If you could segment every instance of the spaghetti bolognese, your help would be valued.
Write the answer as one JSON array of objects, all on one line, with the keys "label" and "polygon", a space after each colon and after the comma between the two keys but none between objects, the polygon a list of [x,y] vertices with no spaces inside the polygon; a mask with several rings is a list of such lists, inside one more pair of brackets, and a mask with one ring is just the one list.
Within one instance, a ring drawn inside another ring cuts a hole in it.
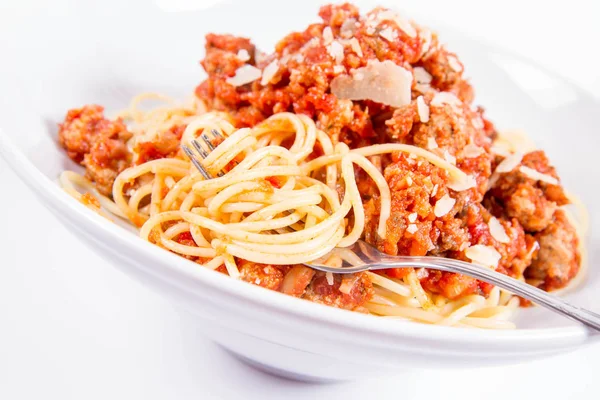
[{"label": "spaghetti bolognese", "polygon": [[[86,167],[85,177],[66,170],[60,178],[65,190],[91,208],[108,217],[124,218],[140,228],[140,237],[199,264],[244,281],[323,304],[393,318],[403,318],[429,323],[487,328],[511,328],[510,316],[519,304],[519,299],[490,285],[465,276],[426,269],[390,269],[380,274],[364,273],[347,276],[317,272],[301,264],[328,254],[332,249],[348,247],[361,237],[388,254],[444,256],[477,263],[552,291],[565,286],[577,275],[581,264],[580,238],[563,207],[570,202],[544,152],[518,144],[509,135],[501,136],[479,107],[472,106],[473,89],[462,75],[462,63],[439,43],[435,34],[389,10],[378,8],[362,16],[351,4],[323,6],[319,13],[323,21],[282,39],[270,56],[259,52],[248,39],[224,35],[207,34],[206,55],[202,63],[209,77],[198,86],[190,104],[179,104],[161,95],[140,95],[114,119],[105,118],[102,106],[89,106],[70,111],[60,128],[59,141],[71,158]],[[203,165],[215,178],[211,180],[198,172],[179,148],[202,135],[209,146]],[[148,110],[142,104],[151,98],[165,104]]]}]

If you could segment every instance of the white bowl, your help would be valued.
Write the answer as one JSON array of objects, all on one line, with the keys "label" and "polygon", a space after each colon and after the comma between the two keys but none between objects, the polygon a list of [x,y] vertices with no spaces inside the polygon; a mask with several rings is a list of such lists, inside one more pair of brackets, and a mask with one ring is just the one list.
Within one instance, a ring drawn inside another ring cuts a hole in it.
[{"label": "white bowl", "polygon": [[[322,306],[250,285],[205,269],[143,241],[130,231],[105,220],[66,195],[55,182],[61,170],[75,167],[56,143],[57,124],[69,108],[89,103],[103,104],[113,111],[124,106],[134,94],[145,91],[157,91],[182,97],[190,94],[203,75],[197,63],[202,56],[203,34],[214,31],[249,35],[265,49],[292,29],[299,29],[316,19],[316,8],[297,5],[291,27],[285,5],[274,2],[257,12],[255,2],[229,2],[209,10],[168,13],[145,1],[110,9],[104,1],[97,11],[73,7],[51,16],[42,11],[27,15],[27,22],[5,15],[1,35],[10,39],[3,43],[0,82],[0,154],[47,207],[91,248],[118,268],[188,308],[205,321],[205,334],[243,359],[272,372],[301,379],[320,380],[351,379],[416,367],[450,368],[517,363],[567,351],[595,340],[584,328],[540,308],[521,309],[517,321],[519,329],[512,331],[491,331],[441,327],[383,319]],[[549,155],[569,189],[578,194],[590,208],[592,226],[599,213],[595,201],[600,171],[595,165],[600,138],[595,134],[597,103],[578,88],[523,59],[443,30],[443,37],[467,65],[477,91],[479,103],[485,105],[492,119],[502,128],[525,128]],[[599,276],[593,269],[584,286],[567,297],[575,303],[591,307],[596,305],[594,292],[600,288]],[[589,239],[590,266],[598,259],[598,236],[593,234]],[[2,195],[10,195],[10,188],[3,188]]]}]

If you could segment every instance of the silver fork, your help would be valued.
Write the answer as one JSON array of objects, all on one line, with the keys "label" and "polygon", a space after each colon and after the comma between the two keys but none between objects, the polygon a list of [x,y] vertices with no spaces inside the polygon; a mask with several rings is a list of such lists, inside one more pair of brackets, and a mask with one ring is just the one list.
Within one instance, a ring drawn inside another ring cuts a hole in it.
[{"label": "silver fork", "polygon": [[[485,267],[458,260],[440,257],[426,256],[422,257],[404,256],[391,256],[381,252],[363,240],[359,240],[356,244],[348,248],[336,248],[326,255],[310,263],[303,263],[309,267],[321,271],[342,274],[347,274],[365,271],[372,271],[393,268],[418,268],[422,267],[431,269],[462,274],[489,283],[558,313],[573,320],[580,322],[596,331],[600,331],[600,315],[588,310],[575,306],[556,296],[523,282]],[[342,267],[331,267],[323,264],[331,255],[338,255],[343,261]]]},{"label": "silver fork", "polygon": [[[308,267],[325,272],[345,274],[394,268],[418,268],[422,267],[437,270],[462,274],[489,283],[542,306],[571,319],[580,322],[596,331],[600,331],[600,315],[588,310],[573,305],[556,296],[516,279],[481,266],[454,259],[428,256],[421,257],[405,256],[390,256],[381,252],[363,240],[359,241],[349,248],[336,248],[326,255],[310,263],[303,263]],[[180,146],[206,180],[214,178],[204,167],[196,155],[197,153],[204,160],[215,147],[204,132],[200,137],[205,144],[209,151],[205,149],[198,140],[190,141],[196,152],[187,146]],[[323,264],[330,256],[335,254],[339,255],[343,261],[342,267],[331,267]],[[215,129],[210,131],[216,139],[223,139],[223,136]],[[218,171],[217,175],[222,177],[222,172]]]},{"label": "silver fork", "polygon": [[[201,138],[208,150],[208,152],[197,139],[191,140],[191,144],[196,151],[196,153],[189,146],[182,144],[181,147],[190,160],[203,176],[207,180],[214,178],[206,168],[202,165],[201,161],[197,157],[195,153],[199,154],[202,159],[205,159],[211,151],[215,150],[215,147],[206,133],[206,130],[198,137]],[[224,136],[217,130],[213,128],[210,132],[212,133],[213,139],[224,140]],[[222,172],[218,170],[217,175],[218,177],[223,176]]]}]

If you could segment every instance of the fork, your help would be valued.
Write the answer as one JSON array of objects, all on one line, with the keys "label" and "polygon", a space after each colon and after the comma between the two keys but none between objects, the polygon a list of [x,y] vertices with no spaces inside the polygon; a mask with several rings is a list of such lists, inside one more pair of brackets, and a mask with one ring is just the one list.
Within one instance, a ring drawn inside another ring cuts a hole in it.
[{"label": "fork", "polygon": [[[600,331],[600,315],[588,310],[575,306],[556,296],[516,279],[479,265],[448,258],[428,256],[419,257],[411,256],[391,256],[383,253],[363,240],[358,240],[353,246],[346,248],[335,248],[325,256],[304,265],[319,271],[341,274],[348,274],[366,271],[373,271],[392,268],[426,268],[465,275],[496,286],[571,319],[580,322],[596,331]],[[182,149],[206,180],[213,179],[213,175],[203,166],[201,160],[205,159],[215,147],[204,131],[200,137],[208,149],[208,152],[197,139],[190,141],[196,152],[186,145],[181,145]],[[342,267],[331,267],[323,263],[334,254],[343,260]],[[223,139],[223,137],[215,128],[210,131],[215,139]],[[222,176],[222,172],[218,171],[216,176]]]},{"label": "fork", "polygon": [[[200,137],[208,149],[208,152],[196,138],[190,141],[193,147],[203,160],[208,156],[209,152],[213,151],[215,147],[208,136],[205,131],[198,137]],[[194,166],[195,166],[207,181],[214,178],[210,172],[202,165],[201,160],[199,160],[194,151],[188,146],[182,144],[181,147],[184,152],[188,157]],[[217,129],[210,129],[214,139],[223,140],[225,139]],[[219,177],[223,176],[222,172],[218,170],[217,175]]]},{"label": "fork", "polygon": [[[421,257],[409,256],[391,256],[383,253],[363,240],[359,240],[352,246],[348,248],[335,248],[328,254],[310,263],[303,263],[308,267],[325,272],[348,274],[366,271],[373,271],[392,268],[418,268],[422,267],[442,271],[462,274],[496,286],[571,319],[580,322],[596,331],[600,331],[600,315],[586,309],[573,305],[558,297],[531,285],[483,266],[449,258],[426,256]],[[332,256],[338,256],[343,260],[342,267],[331,267],[323,263]]]}]

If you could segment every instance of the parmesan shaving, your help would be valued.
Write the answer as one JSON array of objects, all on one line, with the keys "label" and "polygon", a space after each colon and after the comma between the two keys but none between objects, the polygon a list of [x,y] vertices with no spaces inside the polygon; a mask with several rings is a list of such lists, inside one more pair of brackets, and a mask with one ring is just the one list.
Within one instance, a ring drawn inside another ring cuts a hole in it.
[{"label": "parmesan shaving", "polygon": [[233,86],[241,86],[253,82],[261,77],[261,70],[253,66],[249,65],[244,65],[236,70],[235,75],[226,79],[226,82]]},{"label": "parmesan shaving", "polygon": [[338,64],[342,62],[344,57],[344,49],[342,45],[337,41],[333,41],[330,45],[327,46],[327,50],[330,56],[336,60],[334,61]]},{"label": "parmesan shaving", "polygon": [[459,61],[458,62],[457,58],[451,55],[449,56],[448,57],[448,64],[452,70],[453,69],[455,72],[459,72],[459,73],[463,71],[463,68]]},{"label": "parmesan shaving", "polygon": [[425,102],[423,96],[419,96],[417,99],[417,107],[419,118],[422,123],[426,123],[429,121],[430,113],[429,107]]},{"label": "parmesan shaving", "polygon": [[278,60],[274,60],[264,68],[261,81],[261,85],[265,86],[270,83],[273,78],[278,71],[279,69]]},{"label": "parmesan shaving", "polygon": [[238,59],[244,62],[249,61],[251,57],[246,49],[240,49],[237,54]]},{"label": "parmesan shaving", "polygon": [[356,25],[356,20],[353,18],[347,18],[341,26],[340,31],[341,36],[345,38],[351,38],[354,34],[356,30],[357,26]]},{"label": "parmesan shaving", "polygon": [[437,201],[434,207],[434,215],[437,217],[441,217],[447,214],[451,211],[454,206],[456,202],[456,200],[450,197],[447,194]]},{"label": "parmesan shaving", "polygon": [[515,168],[521,163],[523,155],[517,152],[507,157],[499,164],[495,170],[495,173],[506,173],[511,171]]},{"label": "parmesan shaving", "polygon": [[335,74],[339,74],[345,72],[345,67],[341,65],[336,65],[333,67],[333,71]]},{"label": "parmesan shaving", "polygon": [[328,285],[331,286],[334,284],[334,277],[332,272],[326,272],[325,276],[327,281]]},{"label": "parmesan shaving", "polygon": [[408,233],[413,234],[417,232],[418,230],[418,228],[416,224],[409,224],[406,230]]},{"label": "parmesan shaving", "polygon": [[451,164],[456,165],[456,158],[447,151],[449,150],[444,150],[444,151],[443,155],[445,160],[449,162]]},{"label": "parmesan shaving", "polygon": [[470,247],[465,250],[465,256],[472,260],[473,263],[479,264],[488,267],[492,267],[494,268],[498,266],[498,263],[501,257],[497,250],[490,246],[480,245],[475,245]]},{"label": "parmesan shaving", "polygon": [[452,93],[448,92],[440,92],[435,94],[435,95],[430,104],[437,107],[442,107],[446,104],[453,106],[459,106],[463,103]]},{"label": "parmesan shaving", "polygon": [[397,35],[395,31],[391,28],[390,27],[386,27],[386,28],[380,31],[379,34],[380,36],[390,42],[394,41],[397,37]]},{"label": "parmesan shaving", "polygon": [[415,38],[417,34],[416,30],[409,20],[407,20],[401,16],[397,13],[391,10],[385,10],[376,14],[375,19],[375,23],[377,24],[384,21],[391,21],[395,22],[399,29],[403,31],[407,36]]},{"label": "parmesan shaving", "polygon": [[555,178],[549,175],[541,173],[534,169],[524,166],[519,167],[519,171],[528,177],[535,180],[547,183],[553,185],[558,185],[559,181]]},{"label": "parmesan shaving", "polygon": [[509,243],[510,240],[503,226],[497,218],[491,217],[488,223],[489,228],[491,236],[496,240],[501,243]]},{"label": "parmesan shaving", "polygon": [[363,57],[363,53],[360,44],[356,38],[352,38],[349,42],[352,50],[353,51],[360,57]]},{"label": "parmesan shaving", "polygon": [[464,157],[467,158],[475,158],[479,156],[484,153],[484,149],[476,145],[472,144],[468,144],[463,148],[462,152]]},{"label": "parmesan shaving", "polygon": [[467,176],[466,179],[462,180],[458,180],[451,182],[447,185],[447,187],[453,190],[458,192],[470,189],[477,186],[477,184],[476,179],[472,176]]},{"label": "parmesan shaving", "polygon": [[427,141],[427,148],[431,150],[434,149],[438,148],[438,145],[434,137],[429,137]]},{"label": "parmesan shaving", "polygon": [[432,35],[431,31],[425,28],[421,28],[419,35],[421,39],[422,43],[421,56],[425,55],[429,50],[431,45],[432,39]]},{"label": "parmesan shaving", "polygon": [[413,73],[416,81],[420,84],[430,84],[432,80],[432,75],[428,73],[426,69],[422,67],[416,67],[414,68],[413,69]]},{"label": "parmesan shaving", "polygon": [[408,215],[408,220],[410,223],[414,223],[417,220],[418,214],[415,212]]},{"label": "parmesan shaving", "polygon": [[323,36],[324,44],[327,45],[331,43],[334,39],[332,31],[330,27],[328,25],[323,31]]},{"label": "parmesan shaving", "polygon": [[[331,83],[331,92],[337,97],[341,99],[358,100],[370,100],[390,106],[397,107],[410,104],[411,98],[412,74],[405,69],[388,60],[382,62],[376,60],[371,62],[365,67],[358,68],[354,76],[341,75],[333,79]],[[358,72],[363,75],[362,79],[357,79]]]}]

